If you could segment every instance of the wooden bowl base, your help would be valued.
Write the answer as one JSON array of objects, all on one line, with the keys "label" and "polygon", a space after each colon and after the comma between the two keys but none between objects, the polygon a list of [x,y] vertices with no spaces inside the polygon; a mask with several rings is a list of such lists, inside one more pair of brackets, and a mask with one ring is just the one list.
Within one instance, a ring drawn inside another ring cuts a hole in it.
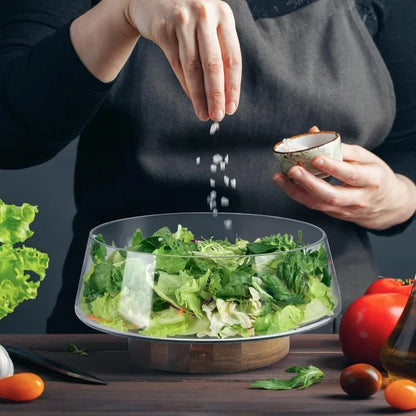
[{"label": "wooden bowl base", "polygon": [[141,367],[173,372],[196,373],[227,373],[244,371],[268,366],[280,360],[288,354],[290,346],[290,337],[282,337],[262,340],[238,342],[198,343],[161,342],[145,341],[128,338],[129,352],[133,363]]}]

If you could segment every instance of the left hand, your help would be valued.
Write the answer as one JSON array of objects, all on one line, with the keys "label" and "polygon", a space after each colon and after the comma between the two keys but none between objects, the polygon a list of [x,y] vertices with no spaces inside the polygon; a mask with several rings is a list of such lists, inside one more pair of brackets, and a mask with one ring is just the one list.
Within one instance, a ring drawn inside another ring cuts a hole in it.
[{"label": "left hand", "polygon": [[386,163],[374,154],[360,146],[342,143],[343,162],[326,156],[316,156],[312,162],[314,166],[341,181],[342,185],[333,185],[322,179],[317,178],[300,166],[293,166],[288,173],[289,177],[282,173],[276,173],[273,177],[274,182],[289,196],[300,203],[311,209],[318,210],[330,216],[343,220],[353,222],[365,228],[382,230],[404,222],[412,216],[416,209],[416,186],[411,180],[402,175],[394,173]]}]

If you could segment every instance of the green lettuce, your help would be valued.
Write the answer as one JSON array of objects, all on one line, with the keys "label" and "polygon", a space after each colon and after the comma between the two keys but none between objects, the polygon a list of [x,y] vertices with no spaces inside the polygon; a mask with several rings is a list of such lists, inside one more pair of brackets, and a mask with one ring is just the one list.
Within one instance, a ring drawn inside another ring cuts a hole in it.
[{"label": "green lettuce", "polygon": [[41,282],[45,277],[49,263],[49,259],[48,255],[33,248],[22,245],[16,247],[16,244],[22,243],[33,235],[30,225],[33,221],[38,210],[36,206],[25,203],[21,206],[9,205],[0,200],[0,319],[13,312],[17,306],[26,300],[36,298],[38,288]]},{"label": "green lettuce", "polygon": [[[189,335],[225,338],[233,336],[249,337],[255,335],[266,335],[284,332],[310,322],[333,314],[337,301],[332,292],[327,253],[321,244],[309,249],[295,250],[304,246],[300,232],[296,243],[294,236],[277,234],[260,238],[251,243],[238,237],[235,241],[209,239],[195,240],[193,233],[179,224],[174,233],[165,226],[146,238],[138,228],[133,235],[128,250],[109,249],[109,254],[104,253],[95,243],[91,249],[91,267],[84,277],[81,304],[86,314],[92,315],[91,319],[111,327],[120,327],[120,319],[124,320],[128,330],[154,337],[164,337]],[[135,256],[135,251],[150,255]]]}]

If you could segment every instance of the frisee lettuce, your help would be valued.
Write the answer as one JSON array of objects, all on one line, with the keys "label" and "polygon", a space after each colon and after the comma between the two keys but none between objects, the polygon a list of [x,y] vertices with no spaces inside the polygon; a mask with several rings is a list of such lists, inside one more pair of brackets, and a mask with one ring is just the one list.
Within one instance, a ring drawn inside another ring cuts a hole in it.
[{"label": "frisee lettuce", "polygon": [[[26,300],[36,298],[39,285],[44,278],[49,264],[49,258],[47,254],[21,244],[33,235],[30,225],[33,221],[38,210],[36,206],[25,203],[20,206],[13,205],[9,205],[0,200],[0,319],[13,312],[17,306]],[[34,274],[38,276],[34,281]]]},{"label": "frisee lettuce", "polygon": [[109,255],[100,243],[104,239],[99,235],[90,252],[90,268],[84,277],[80,305],[85,315],[94,321],[106,326],[124,331],[133,331],[153,337],[168,337],[190,335],[201,337],[225,338],[234,336],[249,337],[255,335],[268,335],[291,330],[301,325],[333,314],[337,301],[332,292],[327,253],[322,245],[306,249],[300,232],[296,242],[294,236],[277,234],[263,237],[251,242],[238,238],[233,242],[226,240],[195,240],[193,233],[180,224],[174,233],[164,227],[146,238],[138,228],[132,237],[130,245],[124,249],[109,248]]}]

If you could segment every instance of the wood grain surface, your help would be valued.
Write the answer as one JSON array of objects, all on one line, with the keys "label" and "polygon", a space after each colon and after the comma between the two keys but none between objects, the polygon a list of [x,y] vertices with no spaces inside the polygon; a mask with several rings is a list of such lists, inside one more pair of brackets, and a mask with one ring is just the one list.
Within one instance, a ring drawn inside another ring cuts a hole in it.
[{"label": "wood grain surface", "polygon": [[[290,352],[280,360],[266,367],[241,372],[200,374],[187,372],[181,373],[139,367],[131,359],[126,338],[103,334],[59,334],[53,335],[37,334],[0,334],[0,344],[7,344],[30,349],[56,361],[82,369],[108,382],[105,386],[70,381],[64,377],[31,365],[15,362],[16,372],[30,371],[39,374],[45,381],[45,390],[42,396],[32,402],[16,403],[0,399],[0,415],[48,416],[52,415],[67,416],[76,414],[86,416],[117,415],[150,415],[154,416],[187,415],[309,415],[353,415],[398,414],[385,402],[382,389],[369,399],[355,400],[347,396],[339,386],[340,373],[348,364],[340,349],[337,334],[301,334],[290,337]],[[291,378],[291,374],[285,373],[285,369],[294,365],[305,366],[311,364],[319,367],[325,374],[323,381],[304,390],[270,391],[249,388],[252,382],[269,378]],[[65,342],[75,343],[79,347],[87,346],[88,355],[84,357],[65,351]]]}]

